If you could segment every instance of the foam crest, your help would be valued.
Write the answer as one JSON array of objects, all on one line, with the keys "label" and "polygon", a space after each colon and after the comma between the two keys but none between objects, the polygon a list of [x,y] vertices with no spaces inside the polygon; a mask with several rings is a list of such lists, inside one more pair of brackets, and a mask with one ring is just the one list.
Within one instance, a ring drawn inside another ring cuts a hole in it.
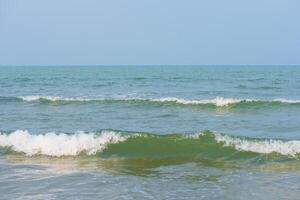
[{"label": "foam crest", "polygon": [[238,103],[242,101],[252,101],[250,100],[243,100],[231,98],[217,97],[215,99],[205,100],[188,100],[179,98],[167,97],[168,98],[153,99],[150,101],[165,102],[173,102],[186,105],[190,105],[205,104],[213,104],[217,106],[226,106],[230,104]]},{"label": "foam crest", "polygon": [[238,103],[243,101],[247,101],[251,102],[256,100],[249,100],[251,99],[244,100],[231,98],[217,97],[213,99],[205,100],[189,100],[181,98],[172,97],[160,98],[142,98],[138,97],[134,98],[106,98],[108,99],[100,98],[87,98],[81,97],[67,98],[56,96],[20,96],[19,98],[23,100],[24,101],[36,101],[40,100],[57,101],[70,101],[68,102],[77,101],[103,101],[107,100],[114,101],[114,100],[119,101],[143,101],[158,102],[167,103],[167,102],[180,104],[187,105],[208,104],[213,104],[217,106],[226,106],[230,104]]},{"label": "foam crest", "polygon": [[80,97],[68,98],[56,96],[20,96],[18,97],[24,101],[36,101],[40,100],[57,101],[87,101],[102,100],[100,99],[93,99]]},{"label": "foam crest", "polygon": [[119,134],[115,132],[109,131],[102,131],[99,135],[94,133],[86,133],[80,132],[70,135],[62,133],[58,134],[54,133],[48,133],[41,135],[34,135],[25,130],[18,130],[9,134],[0,133],[0,146],[9,148],[13,150],[13,151],[25,153],[28,156],[39,155],[43,155],[59,157],[64,156],[75,156],[83,152],[89,155],[93,155],[102,150],[110,143],[117,143],[126,140],[126,137]]},{"label": "foam crest", "polygon": [[277,102],[286,103],[295,104],[300,103],[300,100],[290,100],[282,98],[277,98],[279,99],[274,99],[273,102]]},{"label": "foam crest", "polygon": [[296,100],[282,99],[284,98],[266,100],[262,99],[241,99],[231,98],[217,97],[213,99],[208,99],[192,100],[181,98],[172,97],[158,98],[143,98],[139,97],[129,98],[125,97],[105,98],[97,98],[75,97],[70,97],[48,96],[19,96],[18,98],[24,101],[32,101],[45,100],[55,102],[55,101],[74,102],[90,102],[101,101],[99,102],[107,101],[112,102],[116,101],[133,102],[133,101],[140,102],[144,102],[167,103],[172,103],[184,105],[208,105],[210,104],[219,107],[229,106],[230,105],[244,103],[277,103],[296,104],[300,103],[300,100]]},{"label": "foam crest", "polygon": [[296,155],[300,153],[300,141],[296,140],[289,141],[275,140],[269,139],[271,140],[265,140],[243,139],[226,135],[222,135],[217,133],[215,133],[215,140],[218,142],[222,142],[226,146],[231,146],[235,148],[236,150],[241,151],[247,151],[259,153],[264,154],[274,153],[278,153],[282,155],[293,156],[298,156]]}]

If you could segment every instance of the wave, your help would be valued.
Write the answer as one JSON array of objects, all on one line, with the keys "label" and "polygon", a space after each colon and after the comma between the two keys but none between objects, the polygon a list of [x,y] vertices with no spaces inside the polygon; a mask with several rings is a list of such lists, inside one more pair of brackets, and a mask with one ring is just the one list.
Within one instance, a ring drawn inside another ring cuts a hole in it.
[{"label": "wave", "polygon": [[128,98],[124,97],[120,98],[98,98],[76,97],[70,97],[48,96],[20,96],[18,97],[0,97],[0,100],[11,101],[16,100],[14,101],[36,102],[61,104],[74,103],[91,103],[95,102],[106,103],[120,102],[135,103],[149,103],[173,105],[196,106],[207,106],[224,107],[228,106],[251,105],[259,105],[270,104],[274,105],[283,104],[300,104],[300,100],[293,100],[281,98],[273,99],[244,99],[230,98],[218,97],[211,99],[190,100],[186,99],[173,97],[157,98],[140,98],[142,97]]},{"label": "wave", "polygon": [[259,139],[243,139],[236,137],[232,137],[227,135],[215,134],[215,140],[222,143],[226,146],[231,146],[235,148],[236,150],[241,151],[246,151],[258,153],[263,154],[277,153],[283,155],[287,155],[295,157],[296,155],[300,153],[300,140],[283,141],[283,140],[264,139],[257,140]]},{"label": "wave", "polygon": [[84,98],[77,97],[73,98],[67,98],[56,96],[19,96],[21,97],[16,97],[24,101],[36,101],[41,100],[54,101],[52,102],[59,101],[63,101],[70,102],[83,101],[81,102],[88,101],[101,101],[106,99],[100,99]]},{"label": "wave", "polygon": [[58,134],[54,133],[49,133],[38,135],[34,135],[25,130],[18,130],[9,134],[0,133],[0,147],[7,147],[16,152],[22,152],[28,156],[39,155],[43,155],[59,157],[64,156],[75,156],[80,154],[84,152],[88,155],[93,155],[100,151],[104,149],[106,144],[110,143],[114,143],[122,141],[126,139],[117,133],[108,131],[102,132],[99,136],[94,133],[86,133],[80,132],[70,135],[63,133]]},{"label": "wave", "polygon": [[57,157],[65,156],[92,155],[98,155],[106,157],[114,156],[129,157],[177,157],[181,156],[190,157],[204,157],[212,159],[217,158],[245,158],[259,155],[274,154],[297,158],[300,153],[300,140],[296,140],[286,141],[282,140],[262,139],[236,137],[213,132],[209,131],[205,131],[197,134],[190,135],[184,134],[158,135],[147,133],[139,133],[108,130],[104,130],[99,132],[93,133],[78,132],[73,134],[59,133],[32,134],[25,130],[17,130],[10,133],[0,133],[0,146],[2,150],[4,149],[6,153],[16,152],[25,154],[27,156],[43,155]]}]

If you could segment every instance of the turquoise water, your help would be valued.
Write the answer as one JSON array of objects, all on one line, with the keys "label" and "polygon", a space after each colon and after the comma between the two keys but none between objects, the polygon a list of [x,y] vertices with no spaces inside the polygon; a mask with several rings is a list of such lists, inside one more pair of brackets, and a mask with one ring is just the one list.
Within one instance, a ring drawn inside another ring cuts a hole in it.
[{"label": "turquoise water", "polygon": [[298,199],[300,192],[300,117],[300,67],[294,66],[56,66],[50,67],[9,66],[0,68],[0,199],[127,199]]}]

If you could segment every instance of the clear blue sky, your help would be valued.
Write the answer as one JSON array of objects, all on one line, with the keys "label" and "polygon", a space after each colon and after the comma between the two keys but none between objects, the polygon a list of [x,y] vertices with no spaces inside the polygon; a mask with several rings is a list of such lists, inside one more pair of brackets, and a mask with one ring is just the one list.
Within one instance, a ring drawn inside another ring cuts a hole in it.
[{"label": "clear blue sky", "polygon": [[28,65],[87,64],[91,65],[150,64],[300,64],[300,0],[250,0],[246,1],[238,0],[135,0],[14,0],[0,0],[0,65]]}]

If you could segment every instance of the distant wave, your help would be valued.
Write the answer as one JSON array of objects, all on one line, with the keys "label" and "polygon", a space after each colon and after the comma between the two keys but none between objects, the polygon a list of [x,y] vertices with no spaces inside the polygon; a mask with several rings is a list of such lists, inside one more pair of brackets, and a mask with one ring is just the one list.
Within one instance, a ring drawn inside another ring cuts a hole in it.
[{"label": "distant wave", "polygon": [[221,107],[232,105],[247,104],[247,105],[256,104],[276,103],[291,104],[300,104],[300,100],[291,100],[282,98],[274,99],[243,99],[231,98],[217,97],[212,99],[208,99],[192,100],[180,98],[173,97],[157,98],[142,98],[138,97],[132,98],[96,98],[74,97],[70,97],[48,96],[21,96],[16,98],[23,101],[44,101],[60,103],[59,102],[65,103],[86,102],[137,102],[144,103],[142,102],[167,104],[188,105],[211,105]]},{"label": "distant wave", "polygon": [[132,156],[147,157],[152,156],[156,157],[163,156],[190,156],[201,155],[207,157],[226,157],[233,156],[240,158],[249,157],[249,153],[254,156],[275,153],[286,156],[297,158],[300,151],[300,140],[294,140],[286,141],[280,140],[262,139],[235,137],[209,131],[205,131],[201,133],[192,135],[177,134],[171,135],[157,135],[145,133],[131,133],[119,131],[106,130],[95,133],[90,133],[78,132],[73,134],[57,133],[48,133],[36,135],[32,134],[25,130],[18,130],[11,133],[0,133],[0,147],[14,152],[24,153],[27,156],[42,155],[58,157],[65,156],[77,156],[82,154],[89,155],[102,154],[116,156]]},{"label": "distant wave", "polygon": [[16,98],[18,98],[23,100],[24,101],[36,101],[41,100],[54,101],[52,102],[59,101],[74,102],[79,101],[83,101],[81,102],[88,101],[101,101],[106,99],[100,98],[84,98],[78,97],[70,98],[55,96],[20,96]]}]

